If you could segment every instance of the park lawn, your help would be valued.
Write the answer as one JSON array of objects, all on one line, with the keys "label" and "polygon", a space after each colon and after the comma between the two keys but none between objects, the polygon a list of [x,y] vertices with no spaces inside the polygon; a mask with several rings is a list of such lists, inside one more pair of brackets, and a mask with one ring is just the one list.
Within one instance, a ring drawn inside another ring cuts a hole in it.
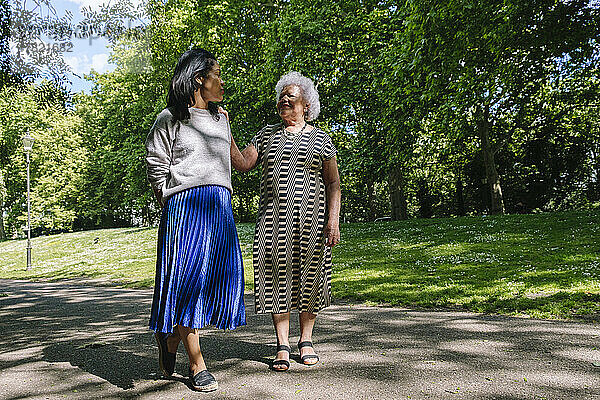
[{"label": "park lawn", "polygon": [[[392,222],[342,224],[342,243],[333,250],[332,290],[334,298],[373,304],[396,305],[431,308],[459,308],[473,311],[544,318],[582,319],[600,322],[600,211],[586,211],[524,215],[422,219]],[[150,287],[153,283],[157,228],[126,228],[69,233],[33,239],[33,270],[25,271],[25,240],[16,240],[0,242],[0,278],[21,279],[98,279],[98,283],[115,282],[130,287]],[[251,259],[253,224],[239,224],[238,228],[244,261],[248,291],[254,286]]]}]

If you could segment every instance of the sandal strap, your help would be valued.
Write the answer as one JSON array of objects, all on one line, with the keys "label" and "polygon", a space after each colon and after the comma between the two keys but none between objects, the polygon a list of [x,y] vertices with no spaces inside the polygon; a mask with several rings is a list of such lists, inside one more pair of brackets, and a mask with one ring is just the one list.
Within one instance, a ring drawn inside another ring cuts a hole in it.
[{"label": "sandal strap", "polygon": [[303,341],[298,343],[298,349],[300,349],[304,347],[314,347],[312,342],[310,341]]},{"label": "sandal strap", "polygon": [[[272,369],[275,371],[283,372],[289,370],[290,366],[290,365],[289,361],[285,360],[275,360],[277,361],[273,361],[271,365],[271,369]],[[277,368],[275,367],[280,367],[278,366],[283,366],[283,368]]]},{"label": "sandal strap", "polygon": [[277,352],[281,351],[285,351],[289,353],[291,353],[291,349],[290,346],[282,344],[278,344],[277,347]]}]

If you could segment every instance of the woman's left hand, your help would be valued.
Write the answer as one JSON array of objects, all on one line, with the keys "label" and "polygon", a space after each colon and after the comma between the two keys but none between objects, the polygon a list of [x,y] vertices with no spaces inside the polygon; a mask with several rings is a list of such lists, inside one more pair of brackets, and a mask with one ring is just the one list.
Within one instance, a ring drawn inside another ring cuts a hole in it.
[{"label": "woman's left hand", "polygon": [[228,113],[223,107],[219,106],[218,108],[218,112],[224,114],[228,122],[230,122],[229,115]]},{"label": "woman's left hand", "polygon": [[326,241],[326,245],[330,247],[334,247],[336,245],[340,242],[340,236],[339,223],[334,222],[330,221],[325,228],[324,232]]}]

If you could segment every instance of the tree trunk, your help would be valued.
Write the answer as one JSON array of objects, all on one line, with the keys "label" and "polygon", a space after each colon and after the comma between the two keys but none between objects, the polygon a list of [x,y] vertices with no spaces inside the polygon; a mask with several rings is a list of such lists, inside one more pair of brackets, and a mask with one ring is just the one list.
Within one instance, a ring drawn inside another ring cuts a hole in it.
[{"label": "tree trunk", "polygon": [[249,196],[244,196],[243,201],[244,199],[244,208],[243,221],[248,222],[252,221],[251,215],[252,205],[253,198]]},{"label": "tree trunk", "polygon": [[419,213],[422,218],[431,218],[433,214],[432,206],[431,201],[431,196],[429,192],[430,191],[428,183],[424,178],[420,178],[418,182],[418,187],[416,195],[418,201],[419,207]]},{"label": "tree trunk", "polygon": [[147,203],[146,205],[143,206],[142,211],[142,223],[141,221],[142,226],[146,227],[151,226],[151,219],[150,212],[150,208]]},{"label": "tree trunk", "polygon": [[495,164],[494,152],[490,144],[489,136],[490,132],[489,111],[489,106],[486,105],[483,110],[483,115],[480,115],[477,122],[478,126],[478,132],[480,137],[482,150],[483,160],[486,172],[486,179],[490,189],[491,199],[490,214],[504,214],[505,212],[502,193],[499,176]]},{"label": "tree trunk", "polygon": [[404,184],[401,171],[399,167],[391,167],[389,174],[389,184],[392,220],[405,220],[408,218],[407,213],[407,207],[403,184]]},{"label": "tree trunk", "polygon": [[373,221],[375,218],[374,199],[374,184],[371,176],[370,175],[367,179],[366,186],[367,194],[366,192],[367,202],[367,213],[368,221]]},{"label": "tree trunk", "polygon": [[[592,189],[592,193],[591,200],[594,201],[600,200],[600,151],[593,151],[592,149],[593,159],[595,162],[595,181],[591,182]],[[597,146],[597,149],[600,149],[600,146]]]},{"label": "tree trunk", "polygon": [[457,178],[456,185],[456,194],[457,210],[457,214],[460,216],[465,216],[466,214],[465,203],[464,204],[463,184],[462,179],[460,176]]},{"label": "tree trunk", "polygon": [[239,221],[245,221],[246,215],[245,208],[244,210],[245,202],[246,198],[241,196],[237,196],[238,199],[237,214]]},{"label": "tree trunk", "polygon": [[3,209],[4,208],[0,207],[0,240],[5,240],[6,238],[6,236],[4,228],[3,213]]}]

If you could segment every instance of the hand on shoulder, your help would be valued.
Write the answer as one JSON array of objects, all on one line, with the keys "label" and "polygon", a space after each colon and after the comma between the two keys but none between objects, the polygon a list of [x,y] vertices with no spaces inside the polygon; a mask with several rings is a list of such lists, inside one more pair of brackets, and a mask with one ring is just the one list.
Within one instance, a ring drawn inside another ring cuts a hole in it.
[{"label": "hand on shoulder", "polygon": [[224,115],[225,115],[226,118],[229,123],[230,121],[229,115],[228,113],[223,107],[219,106],[218,111],[220,113]]}]

